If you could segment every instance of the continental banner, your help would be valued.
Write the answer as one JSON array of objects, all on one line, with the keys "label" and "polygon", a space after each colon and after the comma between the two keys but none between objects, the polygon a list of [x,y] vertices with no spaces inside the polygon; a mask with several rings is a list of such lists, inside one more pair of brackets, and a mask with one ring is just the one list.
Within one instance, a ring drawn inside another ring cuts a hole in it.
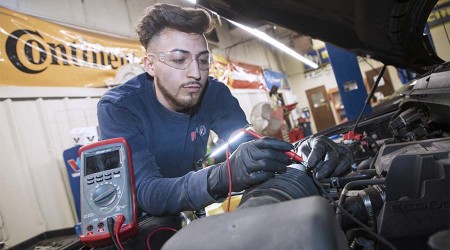
[{"label": "continental banner", "polygon": [[119,68],[126,64],[141,62],[145,52],[138,40],[125,39],[72,28],[50,22],[0,7],[0,86],[42,86],[75,87],[101,87],[106,86],[108,82],[114,79]]},{"label": "continental banner", "polygon": [[427,21],[430,28],[438,25],[445,25],[446,22],[450,21],[450,1],[448,0],[439,0],[436,4],[429,16]]}]

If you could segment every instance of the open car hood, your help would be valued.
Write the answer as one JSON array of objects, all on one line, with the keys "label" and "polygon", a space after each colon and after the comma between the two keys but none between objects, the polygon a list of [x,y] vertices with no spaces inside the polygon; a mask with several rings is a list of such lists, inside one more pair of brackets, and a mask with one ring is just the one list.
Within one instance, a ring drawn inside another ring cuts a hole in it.
[{"label": "open car hood", "polygon": [[428,17],[437,0],[404,0],[400,1],[390,0],[375,1],[371,0],[338,0],[328,1],[306,0],[299,1],[287,0],[200,0],[196,3],[224,17],[254,27],[269,23],[275,24],[349,50],[361,56],[367,55],[386,64],[422,73],[444,62],[436,54],[423,31]]}]

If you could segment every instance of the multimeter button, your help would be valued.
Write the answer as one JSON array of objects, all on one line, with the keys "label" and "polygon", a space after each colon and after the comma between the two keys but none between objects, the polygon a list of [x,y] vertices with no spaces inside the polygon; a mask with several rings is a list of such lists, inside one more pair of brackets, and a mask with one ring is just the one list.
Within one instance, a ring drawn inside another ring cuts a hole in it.
[{"label": "multimeter button", "polygon": [[111,173],[106,173],[103,175],[107,176],[111,176]]},{"label": "multimeter button", "polygon": [[102,179],[97,179],[96,182],[102,182],[104,180]]},{"label": "multimeter button", "polygon": [[105,176],[104,180],[105,178],[105,180],[109,180],[113,178],[110,176]]},{"label": "multimeter button", "polygon": [[103,175],[97,175],[96,178],[98,179],[103,177]]},{"label": "multimeter button", "polygon": [[112,173],[116,174],[120,174],[120,171],[115,171]]},{"label": "multimeter button", "polygon": [[93,179],[92,181],[88,181],[87,184],[90,185],[94,183]]},{"label": "multimeter button", "polygon": [[93,177],[88,177],[87,180],[89,181],[91,181],[95,178]]}]

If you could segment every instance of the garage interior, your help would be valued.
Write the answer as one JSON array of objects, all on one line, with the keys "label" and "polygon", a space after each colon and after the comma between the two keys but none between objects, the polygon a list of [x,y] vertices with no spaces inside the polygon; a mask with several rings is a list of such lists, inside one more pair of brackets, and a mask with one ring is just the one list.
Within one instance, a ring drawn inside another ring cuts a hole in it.
[{"label": "garage interior", "polygon": [[[136,37],[134,26],[146,7],[155,3],[167,3],[187,7],[201,8],[202,4],[183,0],[154,1],[150,0],[7,0],[1,2],[0,106],[1,155],[0,200],[0,249],[73,249],[80,225],[80,172],[76,160],[79,147],[99,141],[97,113],[97,103],[105,92],[144,72],[141,65],[145,52]],[[331,139],[342,139],[343,126],[357,119],[369,95],[373,95],[364,111],[365,115],[376,114],[412,86],[423,84],[423,74],[443,73],[438,78],[449,78],[450,44],[447,33],[450,29],[450,0],[439,0],[429,17],[426,31],[436,53],[443,61],[436,71],[430,68],[419,73],[391,65],[387,65],[369,55],[363,56],[310,36],[277,24],[267,23],[254,27],[312,63],[308,64],[241,28],[219,13],[212,12],[216,28],[206,38],[215,60],[209,74],[228,86],[244,111],[247,119],[258,133],[294,143],[311,135],[332,133],[340,135]],[[416,185],[418,176],[434,176],[443,182],[431,190],[442,193],[444,197],[430,196],[422,210],[429,209],[432,202],[437,202],[434,212],[449,217],[449,142],[448,119],[450,83],[448,79],[436,90],[409,94],[434,100],[424,109],[413,105],[389,112],[391,127],[407,118],[408,112],[424,115],[413,121],[425,123],[434,118],[437,128],[420,139],[409,133],[425,126],[410,124],[394,129],[407,145],[379,147],[371,159],[385,155],[391,156],[401,148],[412,157],[432,152],[431,157],[421,161],[433,161],[430,165],[442,167],[437,170],[426,170],[412,159],[406,157],[400,165],[408,165],[417,172],[407,173],[397,170],[398,178],[411,175],[412,181],[401,185]],[[383,128],[371,119],[363,121],[359,129],[370,127],[380,132],[374,140],[380,139]],[[215,213],[223,213],[221,203],[207,211],[212,218]],[[288,207],[275,207],[276,214],[291,209],[299,209],[294,203]],[[242,221],[245,216],[250,217],[256,213],[248,212],[240,217],[236,214],[229,221]],[[410,192],[409,200],[414,196],[423,197],[427,194],[419,189]],[[14,42],[12,37],[21,37],[34,47]],[[333,61],[347,67],[348,71],[334,69]],[[379,168],[386,167],[387,162],[373,161]],[[311,200],[297,205],[311,206],[317,201]],[[354,96],[344,94],[356,89],[361,93]],[[93,47],[103,52],[89,54]],[[103,70],[88,63],[103,64]],[[218,138],[213,135],[209,138],[213,144]],[[397,192],[397,202],[404,196]],[[207,234],[201,226],[197,232]],[[182,241],[191,234],[180,235]],[[440,220],[433,217],[430,225]],[[386,214],[391,220],[396,214]],[[402,119],[394,119],[400,112]],[[448,221],[444,235],[448,235]],[[224,244],[226,240],[218,240],[218,244]],[[379,86],[372,94],[373,85]],[[383,228],[384,232],[397,229]],[[211,221],[205,227],[216,225]],[[316,206],[325,206],[319,201]],[[390,249],[381,247],[368,249]],[[379,80],[380,72],[385,72]]]}]

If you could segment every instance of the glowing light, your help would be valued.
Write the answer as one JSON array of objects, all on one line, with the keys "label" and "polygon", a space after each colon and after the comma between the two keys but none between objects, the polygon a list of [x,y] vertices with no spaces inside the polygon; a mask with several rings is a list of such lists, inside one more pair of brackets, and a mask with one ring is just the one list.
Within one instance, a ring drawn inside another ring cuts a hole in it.
[{"label": "glowing light", "polygon": [[229,141],[218,148],[212,153],[211,154],[209,157],[213,157],[217,155],[223,151],[228,147],[228,145],[234,142],[238,139],[244,135],[244,132],[239,132],[239,133],[232,137]]},{"label": "glowing light", "polygon": [[248,27],[239,23],[235,22],[231,20],[228,20],[229,22],[255,36],[270,44],[291,56],[309,66],[316,69],[319,68],[317,64],[304,57],[285,45],[279,42],[273,38],[261,31],[253,28]]}]

